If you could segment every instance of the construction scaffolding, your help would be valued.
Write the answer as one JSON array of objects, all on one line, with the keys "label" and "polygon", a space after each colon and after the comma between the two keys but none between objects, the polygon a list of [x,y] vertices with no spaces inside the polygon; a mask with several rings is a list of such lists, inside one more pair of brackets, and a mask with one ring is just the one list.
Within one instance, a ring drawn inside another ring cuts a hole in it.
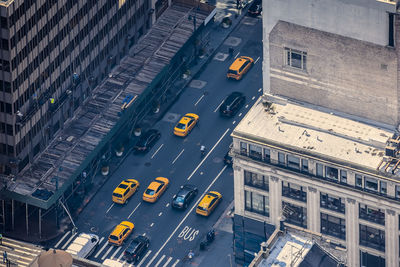
[{"label": "construction scaffolding", "polygon": [[[44,220],[59,225],[59,221],[65,216],[64,210],[68,208],[68,201],[83,198],[100,168],[114,157],[123,153],[131,145],[133,134],[140,126],[145,116],[151,112],[157,112],[167,98],[176,97],[170,90],[174,81],[181,78],[195,57],[196,50],[193,46],[197,37],[201,32],[214,8],[204,3],[179,0],[166,10],[144,37],[132,48],[130,52],[99,86],[93,90],[92,94],[76,112],[73,118],[67,122],[43,152],[37,157],[33,163],[17,175],[0,177],[0,190],[3,186],[0,196],[0,222],[5,232],[14,230],[16,216],[25,216],[26,235],[35,232],[41,239]],[[59,206],[63,203],[64,208]]]}]

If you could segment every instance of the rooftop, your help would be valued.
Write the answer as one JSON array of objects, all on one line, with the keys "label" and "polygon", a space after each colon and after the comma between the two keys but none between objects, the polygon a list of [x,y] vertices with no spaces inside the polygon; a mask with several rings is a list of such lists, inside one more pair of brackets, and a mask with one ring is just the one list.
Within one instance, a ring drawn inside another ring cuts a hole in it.
[{"label": "rooftop", "polygon": [[[44,208],[48,208],[50,204],[32,196],[36,192],[47,192],[54,193],[56,189],[55,177],[58,177],[58,187],[61,188],[72,183],[71,177],[83,171],[81,164],[97,149],[99,144],[111,131],[124,116],[120,117],[124,99],[129,95],[135,99],[142,94],[145,90],[193,34],[193,22],[187,18],[193,13],[193,7],[175,2],[172,6],[168,8],[147,33],[123,60],[107,79],[103,80],[101,84],[93,90],[92,95],[75,115],[56,136],[45,150],[30,167],[26,169],[11,180],[7,177],[0,177],[0,181],[6,184],[5,194],[14,199]],[[200,3],[200,8],[196,12],[197,29],[204,21],[212,10],[207,10],[208,5]],[[59,198],[50,197],[54,201]],[[60,194],[60,189],[56,194]]]},{"label": "rooftop", "polygon": [[[290,102],[285,99],[269,95],[266,103],[260,98],[234,130],[233,136],[252,139],[261,143],[284,147],[299,153],[303,153],[323,159],[328,159],[340,163],[345,163],[372,171],[388,172],[394,170],[395,175],[399,171],[395,165],[399,160],[385,156],[385,148],[388,142],[394,135],[394,131],[355,120],[302,105]],[[388,166],[387,162],[393,163]]]}]

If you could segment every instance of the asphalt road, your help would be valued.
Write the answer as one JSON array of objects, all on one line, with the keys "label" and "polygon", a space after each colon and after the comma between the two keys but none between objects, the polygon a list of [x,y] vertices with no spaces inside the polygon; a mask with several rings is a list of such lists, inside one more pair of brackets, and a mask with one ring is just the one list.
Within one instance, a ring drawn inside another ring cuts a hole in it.
[{"label": "asphalt road", "polygon": [[[77,221],[78,232],[93,232],[102,238],[100,245],[89,259],[102,262],[107,258],[122,259],[123,251],[135,235],[146,235],[152,240],[149,249],[138,266],[178,266],[185,262],[185,257],[190,249],[198,250],[199,243],[233,199],[233,169],[224,165],[223,158],[232,140],[230,136],[231,132],[262,92],[262,31],[261,18],[245,18],[231,36],[240,39],[240,44],[235,47],[234,56],[241,55],[253,57],[257,62],[241,81],[226,80],[226,72],[233,58],[222,61],[213,59],[199,76],[195,84],[205,85],[201,88],[188,87],[166,114],[154,127],[162,133],[161,138],[146,155],[130,154],[116,172],[108,180],[82,212]],[[223,118],[219,116],[218,107],[226,96],[233,91],[240,91],[246,95],[246,105],[232,118]],[[185,182],[198,186],[199,194],[186,211],[173,210],[170,205],[171,199]],[[196,215],[194,209],[197,202],[206,190],[214,190],[223,194],[223,200],[213,213],[207,218]],[[140,182],[140,187],[126,205],[113,204],[111,199],[112,191],[125,178],[134,178]],[[142,202],[142,194],[151,181],[158,176],[167,177],[170,181],[170,186],[158,201],[153,204]],[[126,242],[119,248],[108,245],[106,241],[113,228],[124,219],[136,224],[132,234]],[[199,114],[200,122],[186,138],[180,138],[173,135],[173,128],[177,120],[183,115],[189,112]],[[69,231],[53,244],[58,248],[65,248],[73,239]],[[207,155],[202,159],[200,154],[200,145],[207,146]],[[229,47],[223,44],[218,52],[227,53]]]}]

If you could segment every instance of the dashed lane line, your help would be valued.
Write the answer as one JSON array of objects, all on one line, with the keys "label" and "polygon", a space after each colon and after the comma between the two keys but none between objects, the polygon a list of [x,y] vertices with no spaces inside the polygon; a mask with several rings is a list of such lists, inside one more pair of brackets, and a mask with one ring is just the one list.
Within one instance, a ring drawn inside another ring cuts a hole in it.
[{"label": "dashed lane line", "polygon": [[112,205],[107,209],[106,213],[108,213],[114,205],[114,203],[112,203]]},{"label": "dashed lane line", "polygon": [[128,217],[128,219],[129,219],[141,204],[141,202],[139,202],[137,206],[135,208],[130,214]]},{"label": "dashed lane line", "polygon": [[184,149],[182,149],[182,150],[174,160],[172,163],[173,165],[176,161],[181,155],[184,151]]},{"label": "dashed lane line", "polygon": [[165,144],[161,144],[159,148],[155,151],[151,157],[152,160],[153,158],[159,151],[164,145]]}]

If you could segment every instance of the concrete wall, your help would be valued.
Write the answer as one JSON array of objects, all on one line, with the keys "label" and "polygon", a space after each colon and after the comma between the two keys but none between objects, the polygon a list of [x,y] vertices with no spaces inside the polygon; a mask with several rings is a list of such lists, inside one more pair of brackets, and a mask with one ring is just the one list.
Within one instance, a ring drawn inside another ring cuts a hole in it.
[{"label": "concrete wall", "polygon": [[[270,72],[270,93],[281,95],[291,98],[329,108],[354,115],[393,125],[398,124],[397,117],[398,106],[397,93],[397,61],[395,49],[373,44],[368,42],[358,40],[305,27],[282,21],[279,21],[269,34]],[[307,66],[305,71],[286,66],[285,59],[285,47],[307,52]]]}]

